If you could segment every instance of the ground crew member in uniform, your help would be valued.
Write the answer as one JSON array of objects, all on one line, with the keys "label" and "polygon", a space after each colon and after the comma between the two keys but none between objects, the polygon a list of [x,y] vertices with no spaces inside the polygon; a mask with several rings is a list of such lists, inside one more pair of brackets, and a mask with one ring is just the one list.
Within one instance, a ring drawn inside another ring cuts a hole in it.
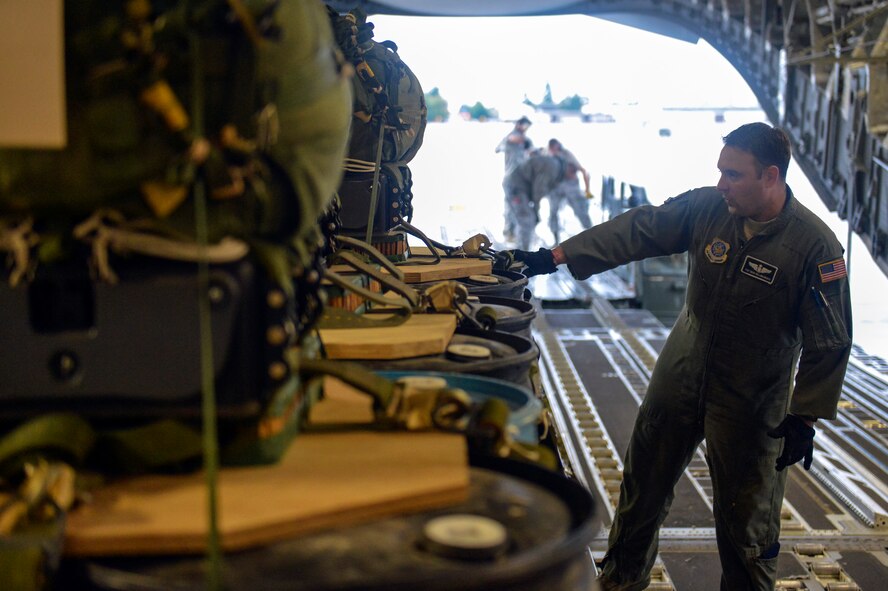
[{"label": "ground crew member in uniform", "polygon": [[[584,229],[590,228],[592,224],[588,209],[588,202],[592,197],[590,186],[590,176],[588,172],[579,162],[572,152],[564,148],[560,141],[554,138],[549,140],[548,147],[549,154],[560,157],[573,166],[574,173],[570,176],[566,176],[548,195],[550,207],[548,224],[557,245],[560,241],[560,228],[559,215],[562,204],[566,201]],[[578,181],[578,173],[582,175],[585,190],[581,190]]]},{"label": "ground crew member in uniform", "polygon": [[504,180],[504,187],[506,194],[506,209],[515,221],[517,229],[517,241],[519,248],[526,249],[530,248],[539,218],[538,212],[540,200],[557,186],[573,167],[559,157],[538,153],[516,167]]},{"label": "ground crew member in uniform", "polygon": [[[503,138],[496,148],[496,153],[504,152],[505,166],[503,187],[505,191],[505,179],[519,165],[527,160],[533,151],[533,144],[526,134],[528,129],[532,123],[525,115],[515,122],[513,130]],[[505,209],[504,240],[509,241],[514,241],[517,223],[509,207],[508,195],[506,192]]]},{"label": "ground crew member in uniform", "polygon": [[852,343],[850,299],[842,247],[829,227],[796,200],[785,181],[791,146],[784,132],[759,122],[739,127],[726,136],[718,162],[720,177],[717,186],[691,190],[658,206],[641,206],[571,238],[552,250],[512,253],[525,263],[529,275],[552,272],[562,263],[580,280],[627,262],[688,251],[689,277],[685,304],[658,358],[625,455],[623,483],[600,579],[602,590],[641,590],[647,586],[658,549],[658,532],[673,499],[673,489],[699,443],[705,440],[707,461],[712,479],[717,542],[722,568],[721,590],[767,590],[775,587],[780,515],[788,466],[803,459],[805,470],[811,466],[816,419],[834,419]]}]

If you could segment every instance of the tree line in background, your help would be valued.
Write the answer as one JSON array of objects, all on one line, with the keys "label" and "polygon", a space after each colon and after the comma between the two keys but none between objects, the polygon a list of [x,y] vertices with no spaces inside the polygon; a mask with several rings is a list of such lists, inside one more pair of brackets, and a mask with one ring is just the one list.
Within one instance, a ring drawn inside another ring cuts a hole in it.
[{"label": "tree line in background", "polygon": [[[544,97],[540,103],[535,103],[529,100],[525,94],[523,103],[537,110],[549,110],[554,109],[562,111],[574,111],[578,112],[588,103],[588,99],[575,94],[565,98],[557,103],[553,100],[550,85],[547,83]],[[448,101],[441,96],[439,88],[435,87],[425,94],[425,99],[428,112],[428,121],[445,122],[449,120]],[[497,109],[485,106],[482,102],[478,101],[473,105],[462,105],[458,112],[460,117],[466,120],[484,121],[491,120],[499,120],[499,114]]]}]

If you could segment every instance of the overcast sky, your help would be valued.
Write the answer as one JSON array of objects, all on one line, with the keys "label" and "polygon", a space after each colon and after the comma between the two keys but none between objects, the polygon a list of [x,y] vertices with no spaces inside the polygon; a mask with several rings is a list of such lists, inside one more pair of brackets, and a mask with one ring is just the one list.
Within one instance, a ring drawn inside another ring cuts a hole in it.
[{"label": "overcast sky", "polygon": [[505,116],[517,111],[525,94],[535,102],[541,100],[547,82],[551,84],[554,101],[576,94],[590,98],[590,111],[605,111],[613,103],[640,102],[653,108],[665,106],[758,106],[755,98],[739,74],[717,51],[703,41],[692,44],[587,16],[517,17],[478,18],[408,17],[373,15],[368,19],[375,24],[375,40],[394,40],[402,58],[415,73],[426,92],[436,85],[454,112],[461,105],[482,101],[486,106],[497,108]]}]

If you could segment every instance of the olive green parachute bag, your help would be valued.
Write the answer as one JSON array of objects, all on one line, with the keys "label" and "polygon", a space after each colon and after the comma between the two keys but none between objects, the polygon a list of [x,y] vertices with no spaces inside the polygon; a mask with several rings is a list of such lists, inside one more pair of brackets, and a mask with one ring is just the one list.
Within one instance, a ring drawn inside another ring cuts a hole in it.
[{"label": "olive green parachute bag", "polygon": [[[189,422],[200,417],[201,351],[211,346],[219,417],[238,427],[222,433],[239,444],[238,461],[272,460],[274,453],[244,451],[288,427],[304,396],[289,356],[321,312],[318,284],[322,266],[317,218],[338,187],[351,117],[350,71],[334,41],[325,7],[318,1],[279,2],[268,0],[120,1],[81,0],[64,3],[65,88],[67,143],[62,149],[29,149],[0,145],[0,256],[7,264],[0,271],[0,422],[0,434],[17,421],[50,412],[73,412],[112,427],[173,419]],[[208,296],[212,341],[200,339],[198,299]],[[209,288],[201,294],[197,263],[209,265]]]},{"label": "olive green parachute bag", "polygon": [[[308,231],[338,185],[351,108],[348,78],[342,75],[325,10],[318,2],[277,2],[266,0],[153,1],[108,2],[84,0],[65,5],[67,146],[60,150],[0,149],[0,213],[80,219],[100,208],[115,208],[130,218],[146,216],[158,231],[193,234],[193,208],[188,198],[197,166],[204,168],[211,204],[208,219],[211,243],[225,235],[285,239]],[[194,39],[201,41],[199,51],[192,47]]]},{"label": "olive green parachute bag", "polygon": [[[217,416],[219,456],[223,465],[275,462],[285,450],[318,391],[299,376],[298,358],[315,344],[305,336],[322,310],[318,287],[323,264],[317,220],[339,186],[351,115],[350,71],[334,42],[326,9],[319,1],[223,0],[82,0],[64,3],[64,70],[66,144],[58,150],[0,146],[0,375],[0,495],[45,473],[40,482],[72,481],[59,462],[104,473],[194,469],[213,448],[202,435],[202,417]],[[46,503],[23,487],[0,511],[0,534],[0,587],[11,590],[44,588],[58,561],[66,505],[55,499]],[[215,389],[214,412],[204,412],[202,393],[208,378]],[[45,508],[54,508],[55,520],[38,519]]]},{"label": "olive green parachute bag", "polygon": [[405,220],[409,222],[413,214],[412,175],[408,165],[422,146],[427,119],[427,108],[422,87],[415,74],[400,57],[393,41],[374,41],[374,26],[360,9],[343,15],[331,14],[331,20],[338,44],[348,61],[353,64],[356,73],[352,80],[354,98],[353,113],[343,181],[339,188],[339,196],[342,202],[341,220],[343,233],[365,239],[369,230],[378,237]]}]

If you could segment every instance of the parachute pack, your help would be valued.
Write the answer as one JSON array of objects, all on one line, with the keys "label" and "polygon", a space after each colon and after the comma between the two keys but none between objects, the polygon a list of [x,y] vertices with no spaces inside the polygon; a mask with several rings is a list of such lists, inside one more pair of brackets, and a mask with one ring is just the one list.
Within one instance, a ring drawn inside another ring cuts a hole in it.
[{"label": "parachute pack", "polygon": [[[0,272],[0,349],[6,362],[0,368],[0,418],[13,422],[45,412],[74,410],[87,417],[114,422],[172,417],[187,420],[200,415],[202,353],[210,350],[220,418],[248,422],[253,433],[269,413],[292,415],[301,394],[288,354],[318,317],[321,305],[317,294],[322,260],[317,219],[339,185],[352,105],[347,69],[333,39],[325,9],[320,2],[132,0],[118,3],[87,1],[64,3],[67,145],[55,150],[0,146],[0,248],[7,264]],[[206,298],[212,337],[200,336],[200,298]],[[204,280],[198,274],[201,264],[209,267]]]},{"label": "parachute pack", "polygon": [[341,202],[341,225],[343,234],[365,239],[391,258],[402,257],[406,251],[406,237],[403,233],[392,236],[386,234],[403,220],[409,221],[412,217],[412,177],[408,165],[421,147],[427,119],[427,112],[423,90],[415,75],[399,57],[396,46],[392,41],[377,42],[373,40],[373,26],[359,10],[340,16],[331,10],[330,15],[337,41],[347,60],[353,64],[356,74],[352,80],[354,98],[351,129],[343,179],[338,191]]}]

